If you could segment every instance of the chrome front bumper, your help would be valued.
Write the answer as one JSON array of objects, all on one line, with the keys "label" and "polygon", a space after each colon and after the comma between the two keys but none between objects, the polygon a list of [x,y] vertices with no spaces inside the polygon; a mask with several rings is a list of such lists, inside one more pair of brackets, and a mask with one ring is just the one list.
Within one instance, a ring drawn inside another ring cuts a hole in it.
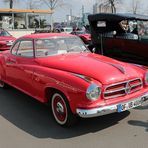
[{"label": "chrome front bumper", "polygon": [[[116,104],[108,106],[101,107],[97,108],[89,109],[83,109],[77,108],[77,109],[76,111],[79,116],[83,118],[87,118],[96,117],[109,114],[113,113],[118,112],[118,105],[121,103],[117,104]],[[143,103],[148,100],[148,93],[145,94],[140,97],[129,101],[130,102],[138,99],[141,98],[142,103]],[[125,103],[129,103],[127,102],[123,102],[120,104]]]}]

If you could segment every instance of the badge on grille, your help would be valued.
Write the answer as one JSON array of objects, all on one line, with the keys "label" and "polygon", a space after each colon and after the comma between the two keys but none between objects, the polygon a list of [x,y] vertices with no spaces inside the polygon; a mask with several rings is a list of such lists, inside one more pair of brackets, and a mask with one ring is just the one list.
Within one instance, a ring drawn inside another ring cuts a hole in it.
[{"label": "badge on grille", "polygon": [[128,94],[131,92],[131,86],[129,82],[128,82],[125,87],[125,93]]}]

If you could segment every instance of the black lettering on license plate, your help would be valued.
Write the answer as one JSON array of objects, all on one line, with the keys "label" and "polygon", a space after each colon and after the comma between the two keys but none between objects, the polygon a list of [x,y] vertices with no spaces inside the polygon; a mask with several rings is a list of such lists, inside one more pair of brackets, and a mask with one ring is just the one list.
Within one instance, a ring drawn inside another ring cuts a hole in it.
[{"label": "black lettering on license plate", "polygon": [[133,102],[128,102],[124,104],[119,104],[118,107],[118,112],[120,112],[133,108],[141,105],[142,103],[142,99],[138,99],[140,100],[131,101]]}]

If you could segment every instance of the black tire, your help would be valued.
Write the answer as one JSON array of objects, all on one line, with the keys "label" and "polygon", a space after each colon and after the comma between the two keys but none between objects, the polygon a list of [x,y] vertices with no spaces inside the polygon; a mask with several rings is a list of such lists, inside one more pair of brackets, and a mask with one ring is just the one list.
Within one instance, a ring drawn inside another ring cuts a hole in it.
[{"label": "black tire", "polygon": [[68,102],[65,96],[62,94],[58,92],[56,92],[52,95],[51,100],[51,110],[54,118],[56,122],[60,125],[64,127],[69,127],[75,124],[77,120],[77,119],[76,115],[73,114],[71,110]]}]

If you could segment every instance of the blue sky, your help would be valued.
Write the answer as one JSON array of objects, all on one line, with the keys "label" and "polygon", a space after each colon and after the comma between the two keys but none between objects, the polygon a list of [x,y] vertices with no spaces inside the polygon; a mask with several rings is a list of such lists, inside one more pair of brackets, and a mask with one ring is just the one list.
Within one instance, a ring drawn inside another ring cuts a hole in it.
[{"label": "blue sky", "polygon": [[[59,20],[62,18],[66,19],[65,18],[65,14],[70,14],[70,9],[72,9],[73,14],[77,16],[81,15],[82,11],[82,6],[83,4],[85,8],[85,12],[92,12],[93,6],[93,4],[97,1],[99,0],[65,0],[65,3],[69,3],[70,4],[69,7],[61,8],[57,9],[56,13],[55,14],[55,18]],[[131,9],[132,5],[132,1],[134,0],[121,0],[123,4],[121,5],[119,5],[119,9],[117,9],[117,12],[131,12],[132,8]],[[147,14],[148,16],[148,0],[136,0],[134,1],[139,1],[138,10],[137,9],[138,13],[144,14]]]},{"label": "blue sky", "polygon": [[[66,15],[69,14],[70,14],[70,9],[72,9],[72,11],[73,15],[78,16],[80,16],[82,12],[82,6],[83,4],[85,8],[85,12],[92,12],[93,4],[98,0],[63,0],[66,4],[65,6],[57,8],[54,15],[54,21],[59,21],[64,20],[66,19]],[[148,14],[148,0],[139,0],[139,6],[138,4],[139,9],[138,12],[144,14],[142,13]],[[123,5],[120,5],[120,9],[117,10],[117,12],[121,11],[122,12],[126,12],[131,10],[131,4],[132,0],[121,0],[123,1]],[[29,0],[16,0],[20,3],[15,3],[15,8],[19,8],[24,9],[27,7],[26,4],[26,2]],[[9,6],[5,4],[4,6],[3,1],[4,0],[0,0],[0,7],[3,8],[8,8]],[[46,9],[48,8],[44,5],[40,6],[41,9]],[[136,1],[138,0],[134,0]]]}]

